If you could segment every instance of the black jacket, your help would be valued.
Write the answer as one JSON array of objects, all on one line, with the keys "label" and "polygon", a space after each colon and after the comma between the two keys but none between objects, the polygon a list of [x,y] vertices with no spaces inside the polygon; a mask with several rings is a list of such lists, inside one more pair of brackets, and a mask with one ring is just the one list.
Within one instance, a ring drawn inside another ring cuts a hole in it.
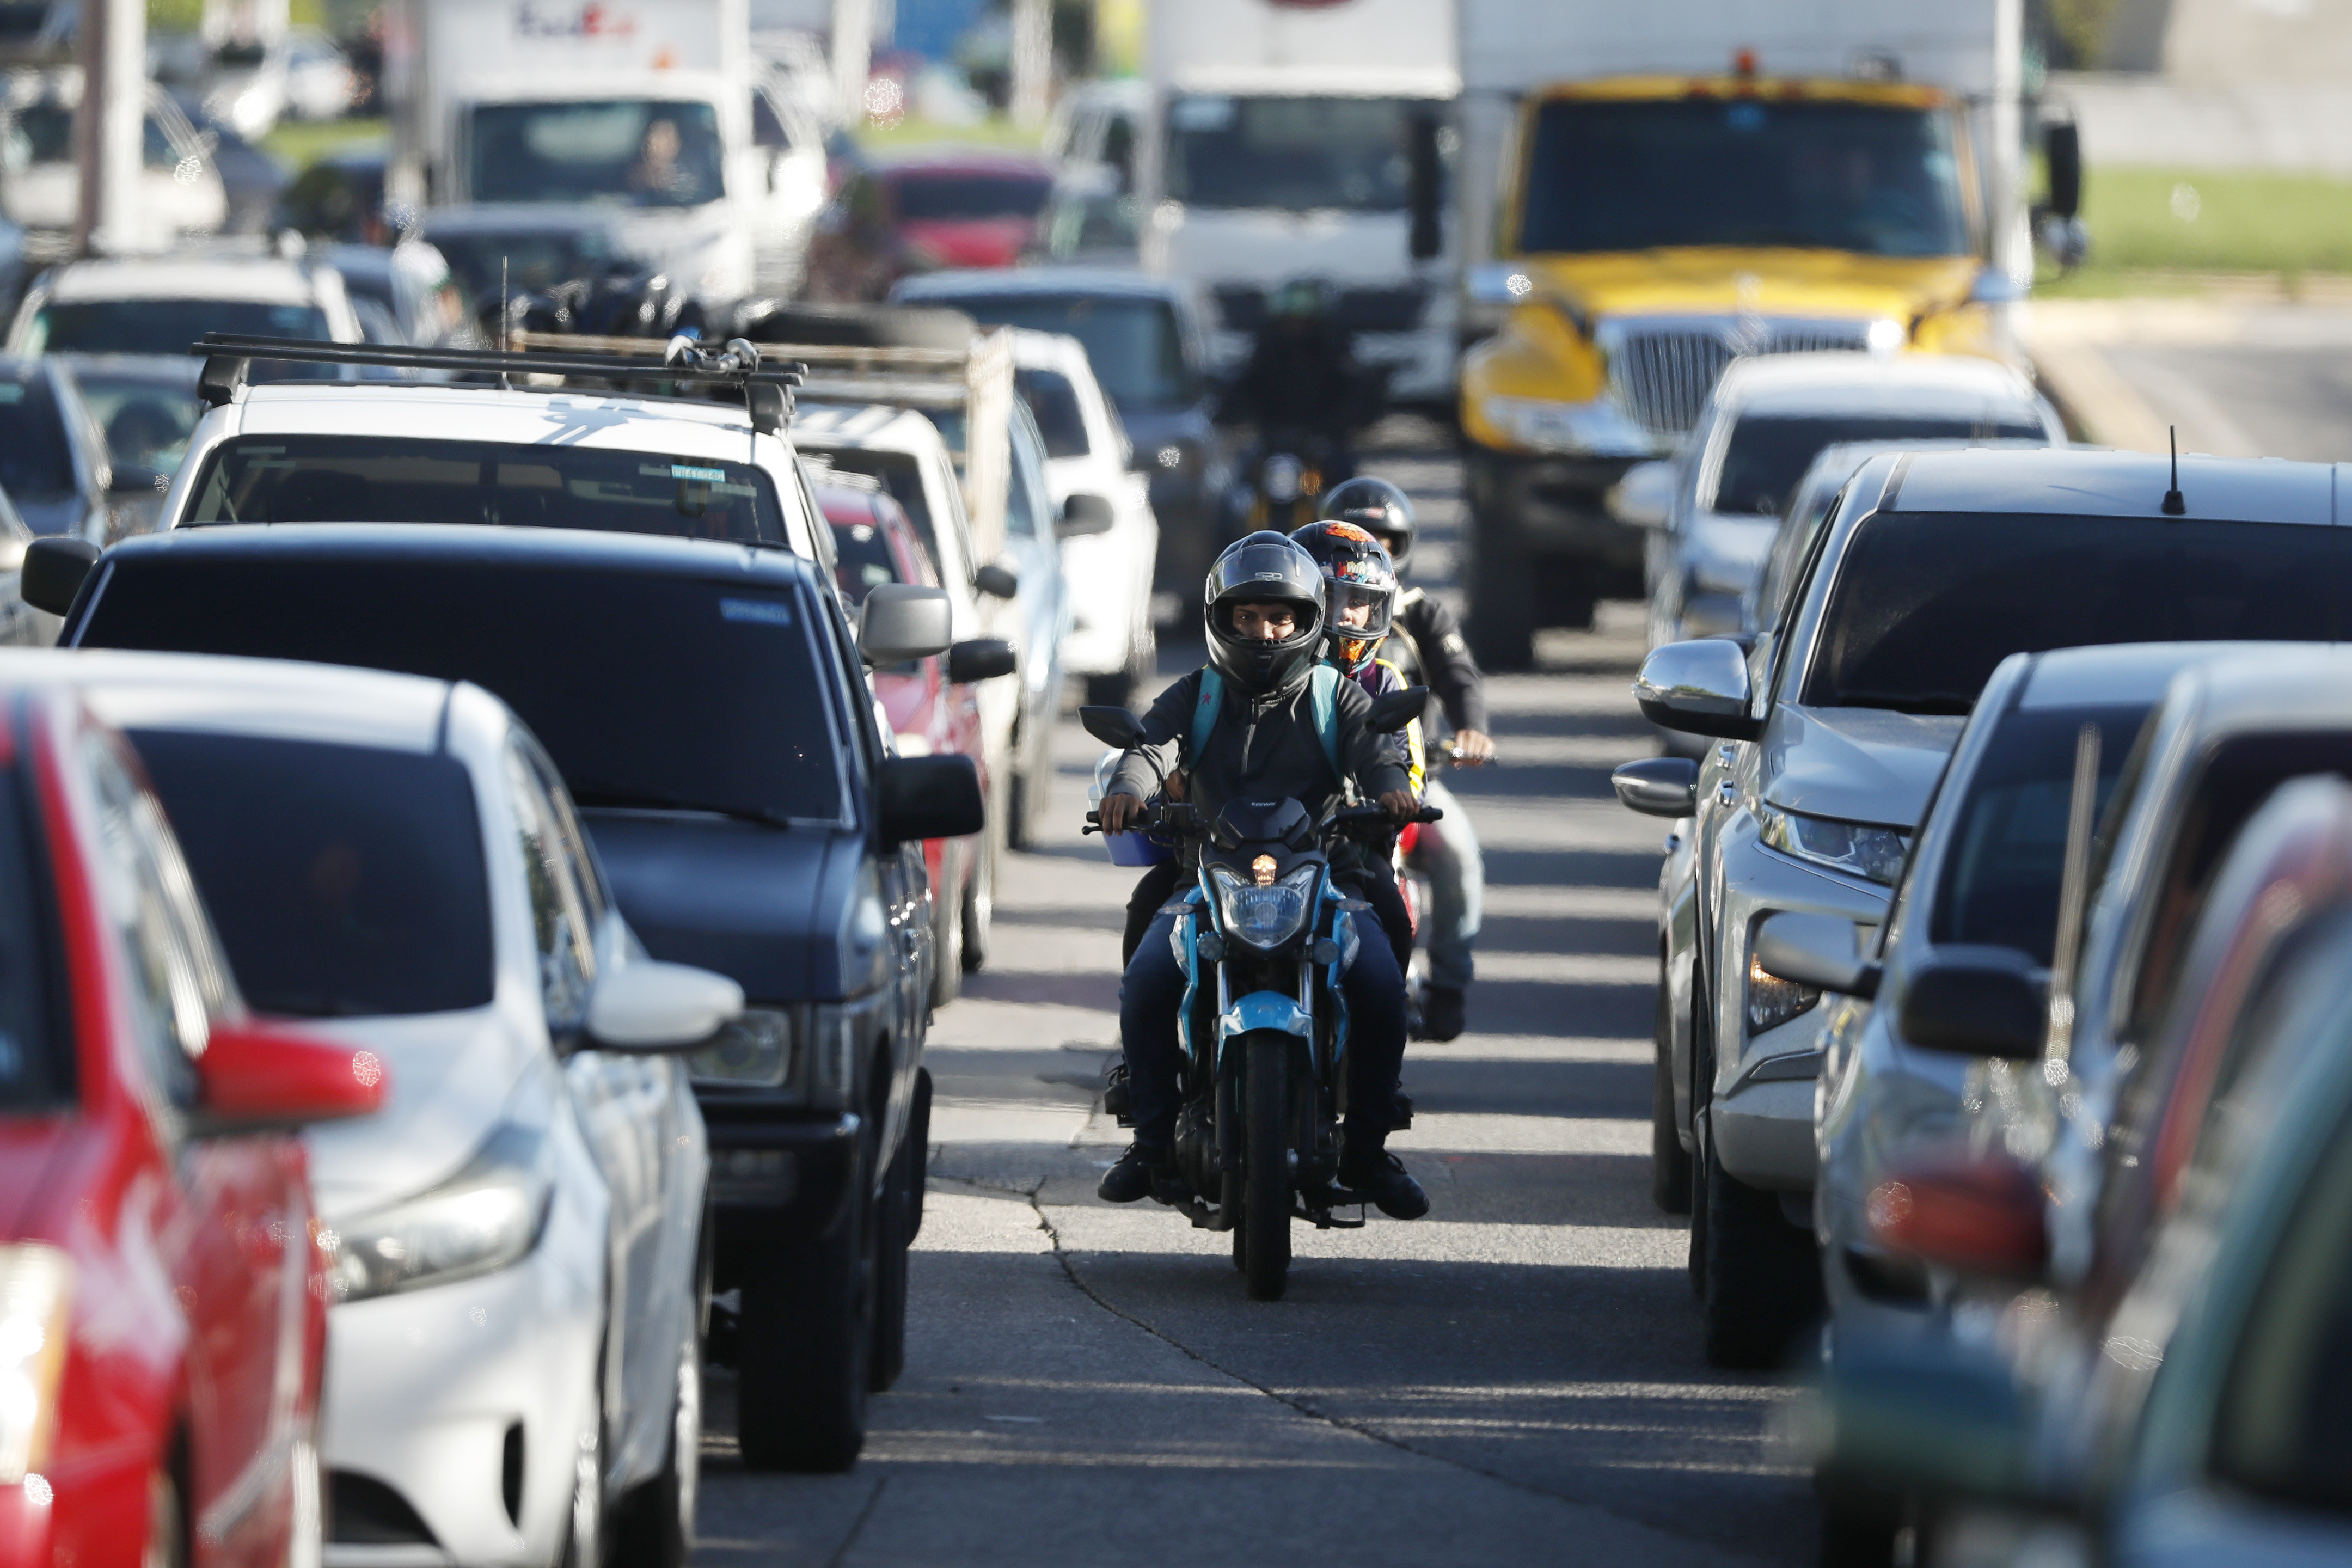
[{"label": "black jacket", "polygon": [[1402,595],[1395,612],[1391,633],[1381,650],[1381,656],[1396,663],[1409,680],[1428,686],[1443,705],[1452,729],[1488,731],[1482,674],[1451,610],[1416,587]]},{"label": "black jacket", "polygon": [[[1163,770],[1181,765],[1187,773],[1186,799],[1212,821],[1228,800],[1295,798],[1319,817],[1342,794],[1316,731],[1306,682],[1286,696],[1254,700],[1228,688],[1223,710],[1202,757],[1189,756],[1201,676],[1196,669],[1162,691],[1140,721],[1147,744],[1125,756],[1110,789],[1147,799],[1155,788],[1155,777],[1140,753],[1149,751]],[[1339,753],[1360,794],[1368,799],[1410,787],[1409,776],[1387,737],[1366,724],[1370,700],[1356,683],[1341,679],[1336,689]]]}]

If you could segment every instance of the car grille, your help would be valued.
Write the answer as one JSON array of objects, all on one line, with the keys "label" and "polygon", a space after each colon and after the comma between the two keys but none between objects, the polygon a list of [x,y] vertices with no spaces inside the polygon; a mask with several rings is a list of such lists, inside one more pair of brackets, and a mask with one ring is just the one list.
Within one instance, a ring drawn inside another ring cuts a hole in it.
[{"label": "car grille", "polygon": [[1753,354],[1866,350],[1864,322],[1773,322],[1750,317],[1714,322],[1677,322],[1671,325],[1616,324],[1605,329],[1612,391],[1631,416],[1654,435],[1675,437],[1689,430],[1724,369],[1735,359]]}]

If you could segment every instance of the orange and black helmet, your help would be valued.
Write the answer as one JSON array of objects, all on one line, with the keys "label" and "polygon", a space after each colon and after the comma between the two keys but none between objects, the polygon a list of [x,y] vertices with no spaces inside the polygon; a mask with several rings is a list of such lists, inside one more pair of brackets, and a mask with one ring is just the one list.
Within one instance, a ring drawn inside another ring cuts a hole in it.
[{"label": "orange and black helmet", "polygon": [[1361,672],[1391,629],[1399,583],[1386,549],[1372,533],[1352,522],[1326,521],[1309,523],[1289,536],[1315,562],[1324,578],[1327,627],[1331,642],[1330,660],[1350,677]]}]

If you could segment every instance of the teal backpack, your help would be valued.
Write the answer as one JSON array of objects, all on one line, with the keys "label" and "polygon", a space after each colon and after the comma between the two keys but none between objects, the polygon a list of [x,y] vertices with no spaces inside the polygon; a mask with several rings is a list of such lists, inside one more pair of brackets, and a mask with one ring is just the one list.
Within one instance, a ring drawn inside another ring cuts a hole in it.
[{"label": "teal backpack", "polygon": [[[1349,779],[1341,760],[1337,718],[1337,690],[1341,675],[1334,666],[1319,663],[1311,670],[1308,685],[1310,706],[1318,739],[1336,780],[1345,788]],[[1223,683],[1220,672],[1211,666],[1201,669],[1200,688],[1192,721],[1189,756],[1196,759],[1203,751],[1222,714]]]}]

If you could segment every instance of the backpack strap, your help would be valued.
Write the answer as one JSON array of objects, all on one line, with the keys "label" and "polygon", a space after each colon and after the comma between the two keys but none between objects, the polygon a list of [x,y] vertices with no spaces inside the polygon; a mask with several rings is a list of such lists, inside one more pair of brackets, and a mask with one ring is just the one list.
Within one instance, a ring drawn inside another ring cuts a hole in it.
[{"label": "backpack strap", "polygon": [[1199,689],[1191,730],[1191,749],[1188,765],[1196,768],[1221,714],[1223,684],[1221,674],[1214,667],[1205,666],[1200,670]]},{"label": "backpack strap", "polygon": [[1311,671],[1308,685],[1311,712],[1320,743],[1335,777],[1344,790],[1349,781],[1341,759],[1337,710],[1337,691],[1341,674],[1333,665],[1319,662]]}]

